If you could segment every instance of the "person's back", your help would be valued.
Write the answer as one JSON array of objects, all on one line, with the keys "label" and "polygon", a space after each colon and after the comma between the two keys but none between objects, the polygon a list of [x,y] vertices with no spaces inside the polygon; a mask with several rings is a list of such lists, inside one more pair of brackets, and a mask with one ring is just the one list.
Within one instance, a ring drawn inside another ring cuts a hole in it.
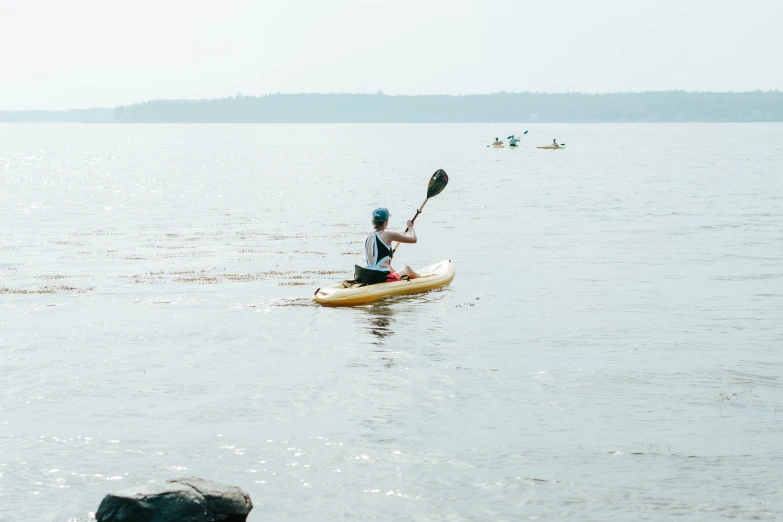
[{"label": "person's back", "polygon": [[377,231],[370,234],[365,241],[366,264],[366,268],[370,270],[376,270],[390,272],[390,267],[391,259],[393,255],[390,241],[384,241],[385,231]]},{"label": "person's back", "polygon": [[519,140],[517,139],[512,135],[510,139],[509,137],[509,145],[512,146],[517,146],[517,144]]}]

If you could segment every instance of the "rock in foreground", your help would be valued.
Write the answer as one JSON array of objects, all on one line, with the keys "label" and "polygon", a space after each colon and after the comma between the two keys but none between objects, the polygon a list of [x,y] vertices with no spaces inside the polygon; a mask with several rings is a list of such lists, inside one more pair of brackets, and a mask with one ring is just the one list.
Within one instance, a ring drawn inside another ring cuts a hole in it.
[{"label": "rock in foreground", "polygon": [[189,477],[152,484],[107,495],[102,501],[95,516],[98,522],[245,522],[253,504],[248,495],[241,488],[193,477]]}]

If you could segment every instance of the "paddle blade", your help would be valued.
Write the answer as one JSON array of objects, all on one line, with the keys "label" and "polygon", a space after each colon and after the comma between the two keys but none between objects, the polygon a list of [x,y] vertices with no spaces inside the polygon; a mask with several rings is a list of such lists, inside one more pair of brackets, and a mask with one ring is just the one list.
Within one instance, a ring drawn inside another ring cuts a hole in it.
[{"label": "paddle blade", "polygon": [[448,183],[448,175],[444,170],[440,169],[435,172],[429,182],[427,193],[427,198],[431,198],[437,195],[443,191]]},{"label": "paddle blade", "polygon": [[512,139],[513,137],[513,135],[509,136],[508,135],[507,139]]},{"label": "paddle blade", "polygon": [[528,132],[528,130],[527,130],[522,134],[525,134],[525,136]]}]

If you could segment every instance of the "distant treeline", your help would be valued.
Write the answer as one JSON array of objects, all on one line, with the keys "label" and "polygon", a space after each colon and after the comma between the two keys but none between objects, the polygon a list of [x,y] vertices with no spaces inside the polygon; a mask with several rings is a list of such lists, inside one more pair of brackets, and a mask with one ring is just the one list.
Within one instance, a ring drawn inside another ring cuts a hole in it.
[{"label": "distant treeline", "polygon": [[399,122],[403,123],[450,122],[456,123],[467,122],[783,122],[783,92],[767,92],[719,93],[672,91],[635,93],[587,94],[506,93],[454,96],[450,95],[394,96],[382,94],[277,94],[255,97],[239,95],[227,98],[207,100],[156,100],[114,108],[61,111],[0,111],[0,122],[44,122],[233,123],[346,123]]},{"label": "distant treeline", "polygon": [[45,111],[41,110],[31,111],[0,111],[0,123],[100,123],[113,122],[115,110],[110,108],[95,108],[91,109],[79,109],[60,111]]},{"label": "distant treeline", "polygon": [[115,111],[115,122],[262,122],[289,123],[326,122],[620,122],[783,122],[783,92],[708,93],[676,91],[654,92],[599,94],[580,94],[505,93],[455,96],[448,95],[396,96],[381,94],[278,94],[256,97],[238,95],[234,97],[208,100],[159,100],[118,107]]}]

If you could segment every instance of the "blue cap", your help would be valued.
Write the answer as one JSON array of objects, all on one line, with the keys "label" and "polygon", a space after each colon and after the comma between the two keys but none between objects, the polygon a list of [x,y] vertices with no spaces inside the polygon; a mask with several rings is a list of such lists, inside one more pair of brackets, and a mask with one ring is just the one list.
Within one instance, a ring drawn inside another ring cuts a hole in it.
[{"label": "blue cap", "polygon": [[378,208],[373,211],[373,216],[372,218],[374,222],[384,222],[388,221],[388,220],[391,215],[386,208]]}]

